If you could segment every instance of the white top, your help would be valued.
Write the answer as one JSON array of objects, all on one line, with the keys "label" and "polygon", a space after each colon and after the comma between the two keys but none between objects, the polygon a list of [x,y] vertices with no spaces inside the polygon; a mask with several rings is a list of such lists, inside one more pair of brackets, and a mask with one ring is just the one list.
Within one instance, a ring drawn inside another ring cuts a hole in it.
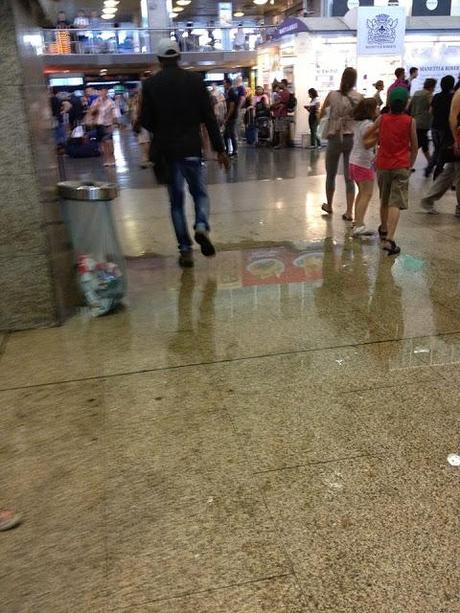
[{"label": "white top", "polygon": [[88,27],[89,25],[89,19],[83,16],[81,17],[76,17],[73,23],[74,26],[77,27]]},{"label": "white top", "polygon": [[320,98],[318,97],[314,97],[316,98],[311,99],[309,106],[313,109],[313,107],[316,107],[316,111],[315,109],[316,114],[317,114],[321,105]]},{"label": "white top", "polygon": [[350,158],[350,163],[367,169],[371,168],[375,157],[374,148],[366,149],[363,143],[363,137],[368,128],[372,126],[373,122],[367,119],[368,120],[357,121],[355,122],[354,133],[354,143]]},{"label": "white top", "polygon": [[109,126],[113,125],[114,119],[115,104],[110,98],[106,98],[104,102],[100,97],[94,104],[98,110],[97,123],[98,125]]}]

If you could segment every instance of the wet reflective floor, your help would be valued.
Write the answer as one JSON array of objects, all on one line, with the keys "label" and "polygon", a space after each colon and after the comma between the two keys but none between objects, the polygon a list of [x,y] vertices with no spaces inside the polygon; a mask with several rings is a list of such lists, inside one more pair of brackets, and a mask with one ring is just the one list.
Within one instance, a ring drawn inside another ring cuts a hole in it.
[{"label": "wet reflective floor", "polygon": [[[324,152],[244,150],[227,178],[209,162],[213,234],[220,252],[212,261],[197,255],[194,271],[178,270],[165,190],[154,186],[149,170],[138,170],[138,153],[129,135],[116,142],[119,165],[113,175],[122,187],[114,210],[129,270],[128,307],[108,317],[92,320],[84,310],[60,328],[16,333],[3,338],[0,362],[1,502],[24,513],[24,525],[0,536],[0,610],[45,612],[286,613],[321,611],[335,613],[458,613],[460,576],[459,468],[448,463],[448,455],[459,452],[460,331],[459,284],[460,221],[454,217],[455,197],[449,193],[439,206],[440,216],[426,216],[417,205],[426,183],[420,169],[412,178],[410,210],[402,215],[398,239],[403,253],[397,260],[383,255],[377,238],[354,240],[342,218],[344,195],[342,177],[338,177],[337,212],[330,220],[320,214],[324,183]],[[106,176],[99,161],[66,161],[68,178]],[[378,201],[373,198],[368,226],[378,228]]]}]

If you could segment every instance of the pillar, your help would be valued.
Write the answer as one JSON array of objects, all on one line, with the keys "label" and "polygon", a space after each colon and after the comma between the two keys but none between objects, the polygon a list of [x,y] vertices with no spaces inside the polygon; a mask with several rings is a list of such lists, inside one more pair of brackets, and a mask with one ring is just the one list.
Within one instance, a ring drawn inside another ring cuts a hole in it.
[{"label": "pillar", "polygon": [[0,202],[0,330],[12,330],[57,325],[66,314],[66,297],[71,294],[73,273],[67,235],[60,217],[55,188],[57,180],[57,160],[52,136],[48,92],[44,81],[42,63],[33,46],[39,39],[38,24],[41,16],[39,3],[34,0],[1,0],[0,5],[0,81],[2,94],[0,98],[0,183],[2,187]]}]

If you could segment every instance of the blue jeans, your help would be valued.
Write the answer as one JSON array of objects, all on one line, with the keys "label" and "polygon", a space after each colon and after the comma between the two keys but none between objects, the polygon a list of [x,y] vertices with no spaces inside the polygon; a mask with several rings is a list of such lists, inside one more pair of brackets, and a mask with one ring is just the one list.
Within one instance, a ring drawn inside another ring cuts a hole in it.
[{"label": "blue jeans", "polygon": [[185,211],[185,193],[184,189],[186,180],[193,199],[195,207],[195,222],[194,229],[197,231],[210,231],[208,220],[210,207],[209,198],[204,180],[202,163],[200,158],[193,158],[187,158],[172,162],[171,170],[172,174],[172,181],[168,188],[171,205],[171,212],[174,228],[178,242],[180,252],[189,252],[192,248],[192,241],[188,229]]}]

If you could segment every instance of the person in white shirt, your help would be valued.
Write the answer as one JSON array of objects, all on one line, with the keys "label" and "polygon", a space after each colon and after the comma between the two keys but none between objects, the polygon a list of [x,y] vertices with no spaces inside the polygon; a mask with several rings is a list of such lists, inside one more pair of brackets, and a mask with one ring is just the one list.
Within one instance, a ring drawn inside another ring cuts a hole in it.
[{"label": "person in white shirt", "polygon": [[350,155],[349,172],[350,178],[355,181],[358,187],[358,192],[355,202],[355,223],[353,231],[353,237],[368,236],[374,234],[365,227],[364,219],[373,191],[375,179],[374,161],[375,155],[374,148],[368,140],[378,114],[378,105],[376,97],[362,99],[354,110],[353,115],[355,122],[353,148]]},{"label": "person in white shirt", "polygon": [[99,90],[99,96],[90,108],[91,113],[96,116],[96,123],[100,140],[102,145],[102,150],[104,162],[104,166],[115,166],[114,150],[113,143],[113,129],[116,122],[115,104],[108,95],[108,91],[105,87]]}]

